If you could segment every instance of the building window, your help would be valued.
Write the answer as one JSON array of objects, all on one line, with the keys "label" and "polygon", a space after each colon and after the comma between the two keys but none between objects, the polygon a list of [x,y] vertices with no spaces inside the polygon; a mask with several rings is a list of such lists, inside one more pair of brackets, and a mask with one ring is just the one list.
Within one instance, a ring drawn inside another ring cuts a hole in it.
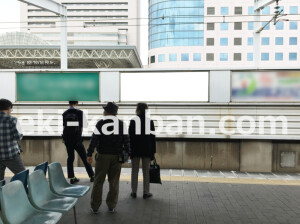
[{"label": "building window", "polygon": [[212,23],[207,23],[207,30],[214,30],[215,29],[214,26],[216,24]]},{"label": "building window", "polygon": [[207,46],[214,46],[214,38],[207,38]]},{"label": "building window", "polygon": [[165,62],[165,54],[159,54],[158,57],[158,62]]},{"label": "building window", "polygon": [[242,13],[242,7],[235,7],[235,15],[241,15]]},{"label": "building window", "polygon": [[215,7],[207,7],[207,15],[215,15]]},{"label": "building window", "polygon": [[234,61],[241,61],[242,58],[241,53],[234,53],[233,57],[234,55]]},{"label": "building window", "polygon": [[181,61],[189,61],[189,54],[187,53],[182,53],[181,56]]},{"label": "building window", "polygon": [[261,60],[264,61],[269,61],[269,53],[261,53]]},{"label": "building window", "polygon": [[207,53],[206,56],[206,61],[214,61],[214,54],[212,53]]},{"label": "building window", "polygon": [[289,59],[290,61],[294,61],[297,60],[297,53],[293,52],[291,53],[289,53]]},{"label": "building window", "polygon": [[290,37],[289,40],[289,45],[297,45],[297,37]]},{"label": "building window", "polygon": [[228,30],[228,23],[224,22],[220,24],[220,29],[223,30]]},{"label": "building window", "polygon": [[234,38],[234,44],[235,46],[242,45],[242,38]]},{"label": "building window", "polygon": [[293,21],[294,22],[290,22],[289,25],[290,30],[297,30],[298,29],[297,26],[298,28],[298,23]]},{"label": "building window", "polygon": [[[262,22],[262,24],[260,25],[265,26],[264,28],[264,30],[270,30],[270,24],[266,25],[267,22]],[[265,26],[266,25],[266,26]]]},{"label": "building window", "polygon": [[278,45],[283,45],[283,37],[276,37],[275,40],[275,44]]},{"label": "building window", "polygon": [[228,53],[220,53],[220,61],[228,61]]},{"label": "building window", "polygon": [[265,37],[261,38],[261,45],[269,45],[269,38],[268,37]]},{"label": "building window", "polygon": [[242,30],[242,22],[234,22],[234,30]]},{"label": "building window", "polygon": [[228,46],[228,38],[220,38],[220,46]]},{"label": "building window", "polygon": [[[199,1],[181,1],[160,1],[154,0],[150,1],[149,10],[149,49],[164,47],[181,46],[181,47],[188,46],[201,46],[205,45],[204,33],[207,29],[206,28],[206,23],[204,23],[204,15],[207,15],[207,7],[204,7],[203,0]],[[180,61],[180,54],[178,54],[178,61]],[[115,2],[113,1],[106,1],[109,2]],[[93,22],[89,22],[92,24]],[[167,55],[166,58],[167,61]]]},{"label": "building window", "polygon": [[253,45],[253,39],[254,38],[250,37],[248,39],[248,45],[251,46]]},{"label": "building window", "polygon": [[281,21],[280,21],[276,23],[276,30],[283,30],[284,28],[284,23]]},{"label": "building window", "polygon": [[247,53],[247,61],[253,61],[253,53]]},{"label": "building window", "polygon": [[290,6],[290,14],[298,14],[298,7],[296,6]]},{"label": "building window", "polygon": [[254,22],[248,22],[248,30],[254,30]]},{"label": "building window", "polygon": [[199,53],[194,53],[193,56],[193,61],[201,61],[201,54]]},{"label": "building window", "polygon": [[249,6],[248,9],[248,15],[253,15],[254,13],[254,7],[253,6]]},{"label": "building window", "polygon": [[228,15],[229,13],[229,8],[227,7],[221,7],[221,15]]},{"label": "building window", "polygon": [[173,54],[169,54],[169,61],[177,61],[177,54],[171,53]]},{"label": "building window", "polygon": [[278,61],[282,61],[283,59],[283,53],[279,52],[276,52],[275,55],[275,60]]},{"label": "building window", "polygon": [[151,56],[150,61],[151,63],[155,63],[155,56]]},{"label": "building window", "polygon": [[268,6],[264,7],[262,10],[262,14],[265,15],[269,15],[270,13],[270,7]]}]

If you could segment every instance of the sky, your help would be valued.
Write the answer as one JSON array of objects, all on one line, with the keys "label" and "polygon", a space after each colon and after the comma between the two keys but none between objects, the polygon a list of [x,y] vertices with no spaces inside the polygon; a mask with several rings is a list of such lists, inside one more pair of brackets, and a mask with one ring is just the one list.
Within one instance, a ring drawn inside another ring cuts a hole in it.
[{"label": "sky", "polygon": [[[20,27],[20,2],[17,0],[0,0],[0,34],[7,32],[18,31],[19,31]],[[146,26],[141,26],[141,48],[140,57],[144,65],[147,65],[148,45],[148,27]],[[141,18],[147,18],[148,14],[147,9],[148,11],[148,7],[147,4],[148,0],[141,0]],[[144,20],[143,20],[139,22],[142,24],[148,23]]]}]

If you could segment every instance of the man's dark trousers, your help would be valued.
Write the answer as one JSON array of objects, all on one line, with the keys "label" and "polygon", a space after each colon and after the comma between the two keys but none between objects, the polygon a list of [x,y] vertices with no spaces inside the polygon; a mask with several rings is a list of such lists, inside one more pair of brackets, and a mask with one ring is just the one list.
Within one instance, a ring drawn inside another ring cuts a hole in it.
[{"label": "man's dark trousers", "polygon": [[73,165],[75,157],[75,149],[83,162],[87,172],[89,176],[90,177],[94,176],[94,172],[91,165],[87,162],[87,157],[85,148],[81,141],[77,143],[69,143],[67,144],[65,143],[67,149],[68,157],[67,162],[68,178],[73,178],[74,176],[74,169]]},{"label": "man's dark trousers", "polygon": [[0,181],[4,179],[5,174],[5,170],[7,166],[14,174],[16,174],[24,170],[25,170],[25,168],[22,160],[20,156],[21,155],[16,155],[13,159],[5,160],[0,161]]}]

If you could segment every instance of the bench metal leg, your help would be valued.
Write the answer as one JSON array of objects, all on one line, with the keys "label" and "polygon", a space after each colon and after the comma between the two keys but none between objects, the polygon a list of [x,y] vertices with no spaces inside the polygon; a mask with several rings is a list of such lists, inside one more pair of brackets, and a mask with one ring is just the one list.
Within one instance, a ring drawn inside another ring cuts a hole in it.
[{"label": "bench metal leg", "polygon": [[73,207],[74,217],[75,224],[77,224],[77,220],[76,211],[76,205]]}]

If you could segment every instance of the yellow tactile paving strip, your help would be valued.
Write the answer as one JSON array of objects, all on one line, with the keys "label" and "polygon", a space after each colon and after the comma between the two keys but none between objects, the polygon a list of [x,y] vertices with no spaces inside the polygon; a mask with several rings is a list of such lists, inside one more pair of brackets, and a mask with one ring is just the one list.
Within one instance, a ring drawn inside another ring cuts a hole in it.
[{"label": "yellow tactile paving strip", "polygon": [[[265,179],[243,178],[229,178],[207,177],[198,177],[178,176],[161,176],[162,183],[163,181],[180,182],[186,182],[213,183],[217,183],[238,184],[246,184],[267,185],[281,185],[296,186],[300,186],[300,180],[275,180]],[[131,176],[127,174],[122,174],[120,180],[123,181],[129,181],[131,180]],[[88,179],[88,175],[86,174],[82,174],[76,173],[76,177],[83,179]],[[11,178],[14,174],[9,172],[5,174],[5,177],[7,177]],[[142,181],[142,176],[139,176],[139,181]],[[65,176],[67,176],[66,174],[65,172]]]},{"label": "yellow tactile paving strip", "polygon": [[[186,182],[190,182],[221,183],[242,184],[251,184],[272,185],[289,185],[300,186],[300,180],[273,180],[263,179],[233,178],[225,178],[205,177],[196,177],[176,176],[163,176],[161,177],[162,181]],[[124,181],[130,181],[130,175],[121,175],[121,180]],[[139,181],[142,181],[142,177],[139,177]]]}]

